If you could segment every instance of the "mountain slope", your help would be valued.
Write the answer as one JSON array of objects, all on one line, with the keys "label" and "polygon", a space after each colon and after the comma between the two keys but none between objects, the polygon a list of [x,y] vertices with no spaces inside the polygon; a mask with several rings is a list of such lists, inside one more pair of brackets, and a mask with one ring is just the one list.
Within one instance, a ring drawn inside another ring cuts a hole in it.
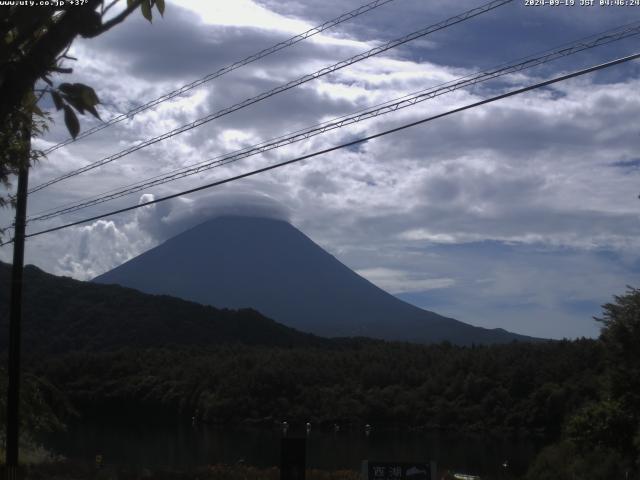
[{"label": "mountain slope", "polygon": [[531,338],[516,335],[501,329],[486,329],[475,327],[416,307],[400,300],[377,287],[352,271],[288,223],[274,219],[242,217],[220,217],[197,226],[171,239],[151,250],[96,278],[96,283],[125,285],[152,294],[167,294],[204,304],[230,308],[254,308],[281,323],[300,330],[324,336],[360,336],[427,343],[446,340],[459,344],[507,342],[516,339],[526,340]]},{"label": "mountain slope", "polygon": [[[80,350],[101,351],[129,347],[188,346],[206,346],[224,344],[236,344],[282,346],[308,346],[326,344],[327,340],[296,331],[272,321],[254,310],[231,311],[218,309],[170,297],[145,294],[135,290],[114,285],[101,285],[50,275],[33,266],[26,266],[25,271],[23,313],[23,335],[24,351],[57,353]],[[10,273],[10,265],[0,262],[0,351],[8,344],[8,316]]]}]

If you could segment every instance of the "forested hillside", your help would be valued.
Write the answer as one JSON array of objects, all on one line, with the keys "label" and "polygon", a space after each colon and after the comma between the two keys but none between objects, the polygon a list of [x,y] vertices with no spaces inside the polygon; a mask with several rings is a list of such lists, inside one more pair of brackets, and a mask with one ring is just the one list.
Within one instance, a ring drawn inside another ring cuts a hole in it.
[{"label": "forested hillside", "polygon": [[[80,350],[92,352],[130,347],[156,347],[166,345],[189,345],[208,346],[218,344],[239,343],[253,345],[298,346],[322,344],[326,340],[303,333],[277,323],[250,309],[238,310],[218,309],[171,297],[144,294],[134,290],[114,285],[101,285],[50,275],[33,266],[26,266],[25,271],[23,338],[23,351],[27,354],[31,352],[61,353]],[[7,346],[10,266],[0,262],[0,351]]]}]

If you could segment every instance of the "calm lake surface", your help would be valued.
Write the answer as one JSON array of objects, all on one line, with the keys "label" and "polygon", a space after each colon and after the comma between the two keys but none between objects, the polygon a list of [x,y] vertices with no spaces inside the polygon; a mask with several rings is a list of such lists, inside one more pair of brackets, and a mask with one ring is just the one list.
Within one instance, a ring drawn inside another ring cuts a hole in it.
[{"label": "calm lake surface", "polygon": [[[279,462],[281,430],[277,428],[231,428],[170,422],[163,424],[120,424],[112,421],[101,423],[93,422],[72,426],[65,432],[53,434],[43,439],[49,449],[70,459],[93,462],[97,453],[103,455],[105,463],[136,466],[186,468],[218,463],[233,464],[239,461],[259,467],[277,466]],[[342,429],[338,432],[313,427],[307,438],[307,464],[309,468],[328,469],[360,469],[362,459],[409,461],[437,460],[439,466],[455,471],[479,474],[496,474],[502,470],[502,465],[506,460],[513,475],[523,473],[539,449],[539,444],[531,439],[481,435],[473,436],[446,434],[435,432],[378,429],[374,427],[368,437],[363,430]],[[305,437],[305,430],[301,425],[299,430],[291,428],[287,436]]]}]

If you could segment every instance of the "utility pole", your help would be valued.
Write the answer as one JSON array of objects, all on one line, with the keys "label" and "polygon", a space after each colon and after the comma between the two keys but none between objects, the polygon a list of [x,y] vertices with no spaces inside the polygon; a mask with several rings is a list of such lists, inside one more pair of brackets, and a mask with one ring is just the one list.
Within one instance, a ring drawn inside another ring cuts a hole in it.
[{"label": "utility pole", "polygon": [[14,227],[12,276],[11,281],[8,373],[6,447],[6,465],[5,480],[20,480],[19,460],[19,435],[20,419],[19,412],[21,341],[22,303],[22,295],[26,217],[28,178],[31,147],[31,130],[30,125],[22,130],[24,149],[24,157],[19,168],[17,192],[16,214]]}]

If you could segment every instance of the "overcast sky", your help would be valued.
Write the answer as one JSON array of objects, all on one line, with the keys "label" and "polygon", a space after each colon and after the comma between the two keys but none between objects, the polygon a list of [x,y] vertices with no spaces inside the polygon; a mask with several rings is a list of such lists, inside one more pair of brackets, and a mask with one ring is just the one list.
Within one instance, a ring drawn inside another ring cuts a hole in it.
[{"label": "overcast sky", "polygon": [[[384,289],[416,305],[476,325],[553,338],[597,336],[599,307],[628,286],[640,286],[640,225],[638,219],[640,184],[640,86],[638,61],[440,119],[418,127],[221,187],[28,240],[26,260],[49,272],[87,280],[114,267],[182,231],[216,215],[232,213],[263,215],[286,219],[352,269]],[[207,159],[618,26],[640,19],[640,7],[525,6],[525,0],[515,2],[313,81],[30,196],[30,215]],[[106,35],[73,44],[74,74],[58,80],[90,83],[101,98],[100,113],[106,119],[363,4],[366,0],[206,0],[168,1],[164,18],[147,23],[138,12]],[[309,73],[482,4],[481,0],[396,0],[362,16],[199,87],[185,95],[53,153],[31,170],[32,186]],[[56,219],[30,224],[31,232],[175,192],[317,150],[483,99],[492,95],[640,50],[637,36],[502,79],[444,95],[430,101],[277,150]],[[55,113],[56,124],[34,145],[44,148],[67,138],[62,119]],[[10,261],[11,247],[1,247],[0,260]],[[0,212],[2,226],[11,222],[10,210]],[[81,117],[83,129],[96,121]]]}]

